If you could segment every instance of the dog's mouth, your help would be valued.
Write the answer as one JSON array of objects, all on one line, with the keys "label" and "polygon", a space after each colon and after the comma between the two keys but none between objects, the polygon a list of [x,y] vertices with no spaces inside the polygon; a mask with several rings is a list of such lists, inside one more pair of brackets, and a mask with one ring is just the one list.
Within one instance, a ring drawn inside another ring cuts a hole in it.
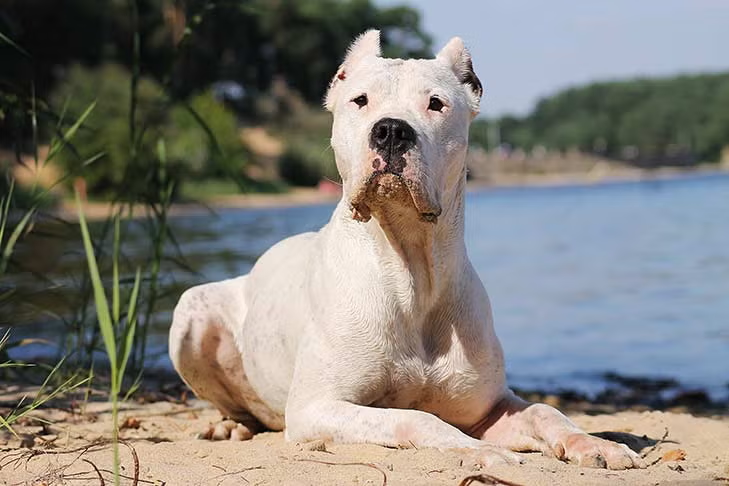
[{"label": "dog's mouth", "polygon": [[398,174],[387,171],[378,170],[373,172],[361,185],[350,201],[352,209],[352,215],[355,220],[366,222],[383,207],[390,204],[396,204],[414,207],[421,221],[436,224],[442,208],[431,203],[424,190],[419,184]]}]

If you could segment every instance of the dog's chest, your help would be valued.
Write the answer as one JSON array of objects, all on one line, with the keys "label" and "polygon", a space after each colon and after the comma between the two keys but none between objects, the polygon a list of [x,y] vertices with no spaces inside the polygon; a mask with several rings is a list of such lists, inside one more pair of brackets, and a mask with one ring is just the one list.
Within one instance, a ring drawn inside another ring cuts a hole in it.
[{"label": "dog's chest", "polygon": [[374,402],[374,406],[385,408],[398,408],[419,410],[431,413],[456,426],[468,426],[478,421],[485,413],[489,402],[488,397],[489,392],[479,371],[451,356],[443,356],[428,364],[417,358],[407,358],[393,362],[389,372],[388,386],[383,396]]}]

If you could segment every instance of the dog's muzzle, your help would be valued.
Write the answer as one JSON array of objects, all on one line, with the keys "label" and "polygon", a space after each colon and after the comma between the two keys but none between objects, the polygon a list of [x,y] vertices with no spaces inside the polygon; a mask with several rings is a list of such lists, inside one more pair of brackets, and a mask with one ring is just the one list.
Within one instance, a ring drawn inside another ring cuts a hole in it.
[{"label": "dog's muzzle", "polygon": [[405,120],[390,118],[383,118],[375,123],[370,134],[370,148],[377,152],[384,163],[384,167],[377,167],[373,165],[373,169],[380,170],[385,173],[392,173],[398,175],[402,175],[406,163],[404,155],[416,145],[417,138],[415,130]]},{"label": "dog's muzzle", "polygon": [[413,127],[402,119],[382,118],[373,125],[369,137],[370,150],[377,154],[372,163],[372,170],[357,188],[350,199],[354,219],[364,222],[369,221],[373,210],[379,206],[393,204],[412,204],[419,215],[420,220],[429,223],[436,223],[441,211],[439,204],[430,198],[421,181],[413,179],[406,170],[408,152],[416,147],[417,135]]}]

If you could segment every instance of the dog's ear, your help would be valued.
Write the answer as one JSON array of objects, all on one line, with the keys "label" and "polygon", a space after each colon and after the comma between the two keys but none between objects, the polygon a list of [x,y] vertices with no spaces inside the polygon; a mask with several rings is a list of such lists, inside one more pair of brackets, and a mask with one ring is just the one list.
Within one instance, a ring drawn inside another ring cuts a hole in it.
[{"label": "dog's ear", "polygon": [[337,71],[336,75],[331,80],[327,94],[325,98],[325,107],[332,112],[334,99],[333,92],[336,86],[347,78],[348,72],[351,72],[353,68],[363,60],[370,57],[377,57],[381,56],[380,38],[380,31],[376,30],[368,30],[357,38],[350,46],[344,60]]},{"label": "dog's ear", "polygon": [[449,41],[437,55],[436,58],[442,60],[448,64],[461,82],[469,87],[475,96],[473,109],[475,115],[478,111],[478,106],[483,92],[483,88],[481,83],[474,71],[471,56],[460,37],[454,37]]}]

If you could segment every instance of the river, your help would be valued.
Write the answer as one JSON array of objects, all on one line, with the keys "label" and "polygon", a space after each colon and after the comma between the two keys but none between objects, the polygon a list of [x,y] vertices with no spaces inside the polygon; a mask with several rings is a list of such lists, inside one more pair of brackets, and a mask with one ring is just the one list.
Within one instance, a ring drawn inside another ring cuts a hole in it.
[{"label": "river", "polygon": [[[510,382],[522,388],[549,390],[570,389],[593,395],[606,387],[605,374],[676,379],[686,388],[701,388],[720,400],[729,395],[729,176],[697,176],[683,178],[582,186],[536,187],[472,190],[467,197],[466,238],[469,255],[491,297],[497,331],[504,348]],[[214,214],[195,214],[173,218],[172,225],[183,255],[198,274],[177,270],[164,277],[170,296],[151,335],[150,352],[152,365],[169,366],[165,353],[169,308],[181,289],[194,283],[226,278],[248,272],[257,257],[276,241],[293,234],[317,229],[329,219],[332,204],[289,208],[219,210]],[[78,241],[54,241],[55,267],[47,276],[61,287],[77,280],[72,273],[83,271],[83,258]],[[35,314],[32,325],[17,325],[18,337],[51,335],[60,328]],[[19,252],[20,257],[32,260],[43,254],[48,244],[39,242]],[[145,251],[150,244],[139,237],[127,250],[131,254]],[[21,272],[9,276],[11,282],[23,282],[29,277]]]}]

